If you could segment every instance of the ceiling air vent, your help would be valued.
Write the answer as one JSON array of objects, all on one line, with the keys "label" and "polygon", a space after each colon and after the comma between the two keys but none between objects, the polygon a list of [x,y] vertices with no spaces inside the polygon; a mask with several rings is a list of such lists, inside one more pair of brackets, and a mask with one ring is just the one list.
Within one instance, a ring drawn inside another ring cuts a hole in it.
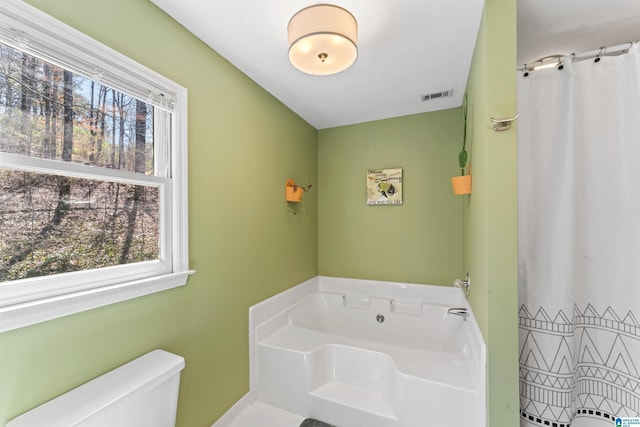
[{"label": "ceiling air vent", "polygon": [[442,91],[424,95],[421,95],[421,99],[423,102],[426,101],[442,98],[448,97],[452,97],[453,95],[454,90],[453,89],[449,89],[449,90]]}]

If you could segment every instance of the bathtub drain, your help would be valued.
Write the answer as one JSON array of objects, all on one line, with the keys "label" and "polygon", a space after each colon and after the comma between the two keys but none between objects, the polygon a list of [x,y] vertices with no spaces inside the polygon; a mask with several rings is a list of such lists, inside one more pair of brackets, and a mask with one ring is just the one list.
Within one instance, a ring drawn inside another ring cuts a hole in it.
[{"label": "bathtub drain", "polygon": [[383,323],[385,320],[385,318],[383,314],[377,314],[376,319],[377,322],[379,323]]}]

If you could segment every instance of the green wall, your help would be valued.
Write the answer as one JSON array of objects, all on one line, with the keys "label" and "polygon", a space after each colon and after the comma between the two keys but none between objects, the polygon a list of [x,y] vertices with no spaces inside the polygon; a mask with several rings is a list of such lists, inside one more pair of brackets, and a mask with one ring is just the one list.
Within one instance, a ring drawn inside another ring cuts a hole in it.
[{"label": "green wall", "polygon": [[[448,285],[457,277],[462,277],[462,198],[453,195],[449,178],[457,174],[457,156],[462,138],[462,116],[460,108],[447,110],[401,117],[319,131],[318,146],[318,228],[319,232],[318,267],[321,275],[354,278]],[[403,204],[368,206],[366,202],[366,174],[369,169],[392,168],[403,168]]]},{"label": "green wall", "polygon": [[516,57],[516,0],[487,0],[472,64],[468,88],[471,151],[473,194],[466,197],[464,205],[465,227],[465,241],[464,248],[465,270],[470,272],[472,285],[471,302],[487,344],[488,356],[488,424],[492,427],[511,427],[519,424],[517,286],[517,209],[516,202],[517,152],[517,121],[510,131],[493,132],[489,117],[505,118],[514,116],[517,112]]},{"label": "green wall", "polygon": [[248,306],[317,275],[317,192],[313,189],[304,195],[305,215],[291,215],[283,198],[286,178],[317,183],[317,131],[146,0],[29,0],[31,4],[186,87],[189,91],[189,183],[190,267],[198,272],[190,278],[187,286],[0,334],[0,425],[19,414],[106,371],[157,347],[185,356],[187,365],[182,376],[177,424],[182,427],[209,426],[248,390]]}]

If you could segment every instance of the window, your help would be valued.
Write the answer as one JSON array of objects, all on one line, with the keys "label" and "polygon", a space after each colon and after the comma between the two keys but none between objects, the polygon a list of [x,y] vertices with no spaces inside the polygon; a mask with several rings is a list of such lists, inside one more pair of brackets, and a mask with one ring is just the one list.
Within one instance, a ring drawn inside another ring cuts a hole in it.
[{"label": "window", "polygon": [[0,6],[0,332],[185,284],[188,273],[187,217],[186,94],[185,89],[31,7],[17,0],[4,0]]}]

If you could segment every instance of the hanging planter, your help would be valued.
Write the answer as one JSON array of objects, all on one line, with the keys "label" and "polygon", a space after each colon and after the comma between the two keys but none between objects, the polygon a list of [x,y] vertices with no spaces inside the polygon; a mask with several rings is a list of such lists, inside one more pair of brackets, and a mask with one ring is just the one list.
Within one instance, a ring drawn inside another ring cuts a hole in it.
[{"label": "hanging planter", "polygon": [[454,194],[457,195],[471,194],[472,186],[472,175],[463,175],[461,176],[452,177],[451,180]]},{"label": "hanging planter", "polygon": [[467,98],[465,92],[463,103],[463,124],[464,128],[463,135],[463,141],[462,148],[458,155],[458,164],[460,168],[460,176],[452,177],[451,180],[454,194],[457,195],[471,194],[472,190],[471,165],[469,168],[469,174],[465,176],[465,168],[468,158],[468,154],[466,150],[467,128]]},{"label": "hanging planter", "polygon": [[287,202],[301,202],[302,198],[303,192],[311,188],[311,184],[305,187],[298,186],[292,178],[290,178],[286,181],[285,192],[285,197]]}]

